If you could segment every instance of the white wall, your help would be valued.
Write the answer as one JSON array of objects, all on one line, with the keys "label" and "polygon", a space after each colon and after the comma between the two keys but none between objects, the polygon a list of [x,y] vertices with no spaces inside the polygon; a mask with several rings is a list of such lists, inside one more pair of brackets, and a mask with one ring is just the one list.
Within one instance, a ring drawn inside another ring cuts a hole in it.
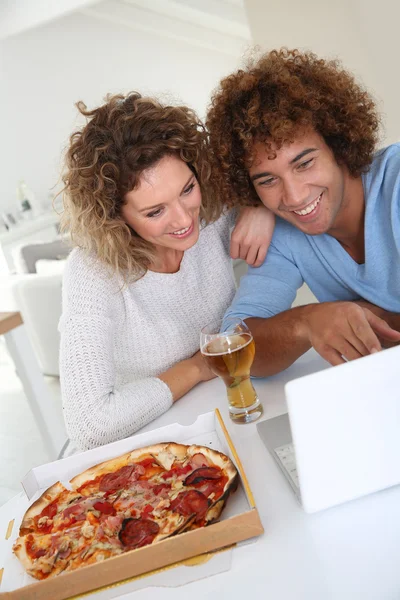
[{"label": "white wall", "polygon": [[400,18],[400,2],[396,0],[336,0],[332,2],[328,0],[288,0],[284,2],[266,2],[262,0],[245,0],[250,28],[255,42],[265,49],[271,49],[283,46],[309,49],[324,57],[337,57],[342,61],[345,67],[354,72],[375,97],[382,115],[385,129],[382,136],[382,144],[400,140],[400,115],[399,106],[400,84],[397,43]]},{"label": "white wall", "polygon": [[236,57],[120,26],[77,13],[0,42],[0,128],[2,139],[0,146],[1,181],[0,212],[15,208],[15,190],[17,181],[23,177],[39,199],[45,199],[59,176],[60,157],[69,135],[78,123],[74,102],[81,99],[90,107],[100,104],[106,93],[135,90],[150,94],[173,92],[172,98],[192,106],[203,116],[212,89],[224,75],[237,67]]}]

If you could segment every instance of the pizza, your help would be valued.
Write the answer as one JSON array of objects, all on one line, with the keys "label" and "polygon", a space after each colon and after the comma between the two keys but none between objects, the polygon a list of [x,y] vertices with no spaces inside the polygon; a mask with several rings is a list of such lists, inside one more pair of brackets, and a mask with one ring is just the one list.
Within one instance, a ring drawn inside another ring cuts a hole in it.
[{"label": "pizza", "polygon": [[72,489],[68,489],[59,482],[50,487],[29,508],[24,515],[13,550],[29,574],[40,580],[87,565],[151,544],[183,532],[205,526],[218,519],[229,495],[237,489],[238,473],[232,461],[224,454],[203,446],[172,443],[162,443],[136,450],[94,466],[73,478],[70,482]]}]

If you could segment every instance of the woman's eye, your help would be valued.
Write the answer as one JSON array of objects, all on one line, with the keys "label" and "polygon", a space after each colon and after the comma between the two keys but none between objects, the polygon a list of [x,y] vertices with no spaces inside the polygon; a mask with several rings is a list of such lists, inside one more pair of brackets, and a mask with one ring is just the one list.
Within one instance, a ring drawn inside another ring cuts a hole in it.
[{"label": "woman's eye", "polygon": [[184,189],[183,194],[186,195],[190,194],[191,192],[194,188],[195,187],[195,183],[193,181],[188,187]]},{"label": "woman's eye", "polygon": [[275,178],[269,178],[265,180],[264,180],[259,183],[260,186],[270,186],[275,180]]},{"label": "woman's eye", "polygon": [[150,218],[158,216],[161,214],[163,209],[161,208],[158,209],[152,212],[147,214],[147,217]]}]

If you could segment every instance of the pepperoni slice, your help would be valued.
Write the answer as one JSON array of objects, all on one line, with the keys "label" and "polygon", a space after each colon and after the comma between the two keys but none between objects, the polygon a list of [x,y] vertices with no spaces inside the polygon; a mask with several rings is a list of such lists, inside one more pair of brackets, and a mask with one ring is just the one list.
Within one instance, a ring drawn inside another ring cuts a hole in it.
[{"label": "pepperoni slice", "polygon": [[155,522],[149,519],[141,519],[128,518],[123,521],[121,529],[118,536],[122,544],[129,549],[138,548],[152,543],[152,542],[159,531],[159,525]]},{"label": "pepperoni slice", "polygon": [[117,471],[112,473],[105,474],[101,479],[99,487],[99,490],[104,492],[115,491],[123,488],[127,484],[128,480],[132,473],[134,466],[132,465],[126,465]]},{"label": "pepperoni slice", "polygon": [[217,480],[221,478],[223,474],[220,470],[214,467],[200,467],[194,471],[185,479],[184,484],[186,486],[191,485],[195,485],[203,482],[206,480]]},{"label": "pepperoni slice", "polygon": [[209,506],[209,501],[206,496],[197,490],[189,490],[180,493],[171,503],[170,507],[173,512],[177,512],[182,515],[187,516],[194,514],[196,514],[196,522],[203,519]]},{"label": "pepperoni slice", "polygon": [[104,514],[109,515],[115,515],[116,511],[113,505],[106,501],[99,501],[94,504],[94,508]]}]

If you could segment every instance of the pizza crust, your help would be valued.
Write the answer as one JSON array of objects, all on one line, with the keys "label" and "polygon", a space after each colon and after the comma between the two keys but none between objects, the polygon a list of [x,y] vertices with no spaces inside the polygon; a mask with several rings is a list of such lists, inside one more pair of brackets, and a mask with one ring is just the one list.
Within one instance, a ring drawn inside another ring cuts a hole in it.
[{"label": "pizza crust", "polygon": [[63,492],[68,491],[62,483],[58,482],[48,488],[28,509],[25,514],[22,522],[20,526],[19,535],[25,535],[30,532],[34,531],[34,517],[38,516],[41,512]]},{"label": "pizza crust", "polygon": [[25,569],[25,570],[29,572],[32,566],[32,561],[26,551],[25,540],[27,539],[24,537],[19,537],[16,541],[13,546],[13,551],[20,561]]}]

